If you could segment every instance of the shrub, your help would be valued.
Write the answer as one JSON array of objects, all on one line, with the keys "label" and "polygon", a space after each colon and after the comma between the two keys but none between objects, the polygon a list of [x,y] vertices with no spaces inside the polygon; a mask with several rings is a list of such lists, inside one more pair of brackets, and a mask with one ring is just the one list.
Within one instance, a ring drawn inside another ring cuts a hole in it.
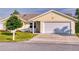
[{"label": "shrub", "polygon": [[79,33],[79,22],[77,22],[75,26],[75,29],[76,33]]}]

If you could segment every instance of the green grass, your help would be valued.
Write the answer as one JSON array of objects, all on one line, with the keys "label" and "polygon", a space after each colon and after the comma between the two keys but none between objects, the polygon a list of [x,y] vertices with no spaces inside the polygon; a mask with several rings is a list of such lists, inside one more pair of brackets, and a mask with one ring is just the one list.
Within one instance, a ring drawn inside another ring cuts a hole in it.
[{"label": "green grass", "polygon": [[4,31],[0,31],[0,42],[17,42],[22,41],[29,40],[35,36],[38,34],[34,34],[26,32],[16,32],[15,40],[12,40],[12,33]]}]

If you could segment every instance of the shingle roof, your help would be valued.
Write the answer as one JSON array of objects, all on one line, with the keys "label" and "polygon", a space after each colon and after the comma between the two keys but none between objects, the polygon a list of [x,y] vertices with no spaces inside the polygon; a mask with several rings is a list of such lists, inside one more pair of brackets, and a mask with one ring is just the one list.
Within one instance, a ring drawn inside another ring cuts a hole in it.
[{"label": "shingle roof", "polygon": [[27,22],[28,20],[35,17],[39,15],[40,14],[21,14],[20,17]]},{"label": "shingle roof", "polygon": [[[33,18],[39,15],[40,14],[18,14],[20,15],[15,15],[19,17],[23,20],[23,21],[27,23],[29,19]],[[1,20],[1,22],[2,22],[9,18],[11,16],[8,16],[8,17]]]}]

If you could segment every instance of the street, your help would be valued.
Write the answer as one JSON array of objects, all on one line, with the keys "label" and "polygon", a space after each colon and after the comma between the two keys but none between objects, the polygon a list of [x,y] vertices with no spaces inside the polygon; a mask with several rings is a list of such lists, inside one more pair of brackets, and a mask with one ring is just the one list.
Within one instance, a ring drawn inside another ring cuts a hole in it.
[{"label": "street", "polygon": [[0,45],[0,51],[79,51],[79,44],[68,44],[54,43],[30,43],[18,42],[19,43],[13,42],[6,42],[8,43],[4,42],[1,42]]}]

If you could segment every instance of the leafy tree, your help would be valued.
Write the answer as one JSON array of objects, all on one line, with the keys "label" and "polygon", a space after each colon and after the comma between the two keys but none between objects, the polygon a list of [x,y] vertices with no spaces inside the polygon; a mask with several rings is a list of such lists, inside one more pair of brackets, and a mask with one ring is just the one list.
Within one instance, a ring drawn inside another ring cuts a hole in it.
[{"label": "leafy tree", "polygon": [[8,20],[7,20],[5,24],[6,28],[6,30],[12,31],[13,33],[13,40],[15,40],[15,35],[16,29],[17,29],[23,26],[23,24],[19,18],[15,15],[11,15]]},{"label": "leafy tree", "polygon": [[79,8],[77,8],[76,11],[75,15],[78,15],[79,13]]},{"label": "leafy tree", "polygon": [[20,14],[17,10],[13,10],[15,11],[10,15],[16,15]]},{"label": "leafy tree", "polygon": [[76,24],[76,33],[79,33],[79,7],[78,9],[77,7],[76,12],[75,14],[78,20],[78,22]]}]

